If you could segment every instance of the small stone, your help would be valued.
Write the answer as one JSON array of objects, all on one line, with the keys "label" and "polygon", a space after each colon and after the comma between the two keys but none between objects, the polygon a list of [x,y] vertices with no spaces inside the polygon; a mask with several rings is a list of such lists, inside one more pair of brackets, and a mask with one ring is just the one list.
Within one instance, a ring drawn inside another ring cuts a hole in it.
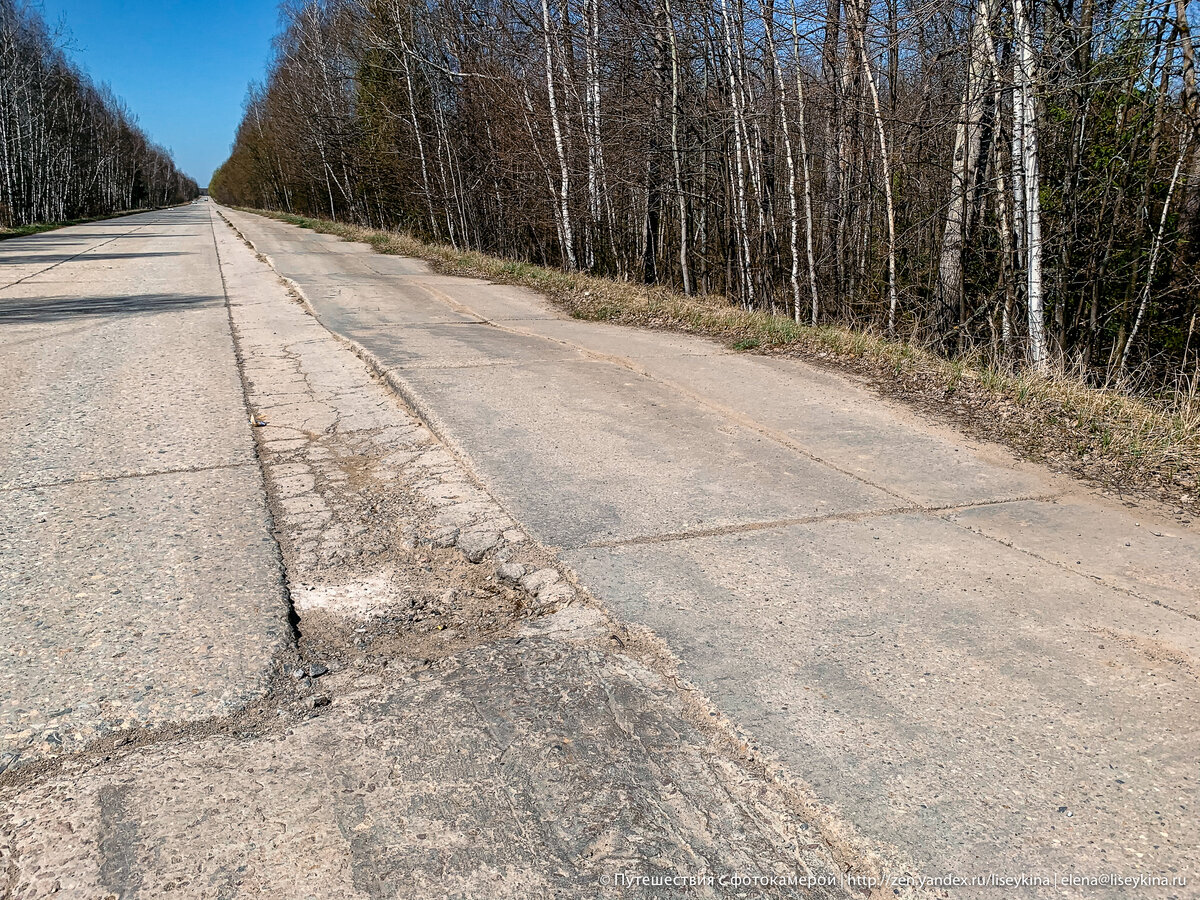
[{"label": "small stone", "polygon": [[307,698],[306,704],[309,709],[315,709],[327,706],[329,706],[331,702],[331,698],[326,695],[315,695]]},{"label": "small stone", "polygon": [[318,678],[328,673],[329,669],[324,665],[317,663],[318,664],[313,664],[308,667],[308,675],[313,678]]},{"label": "small stone", "polygon": [[574,589],[566,583],[555,583],[542,587],[537,593],[537,599],[539,607],[546,607],[558,604],[565,604],[574,598]]},{"label": "small stone", "polygon": [[446,528],[441,529],[430,538],[430,543],[433,548],[448,548],[454,545],[459,536],[459,528],[451,526]]},{"label": "small stone", "polygon": [[304,668],[300,667],[297,667],[290,672],[291,677],[297,680],[304,678],[307,674]]},{"label": "small stone", "polygon": [[538,594],[545,586],[554,584],[562,580],[559,572],[552,568],[543,568],[523,577],[520,582],[522,587],[531,594]]},{"label": "small stone", "polygon": [[500,541],[500,536],[497,532],[485,531],[471,531],[459,535],[457,542],[458,547],[465,553],[469,561],[473,563],[479,563],[489,550],[493,549]]},{"label": "small stone", "polygon": [[525,576],[525,565],[518,563],[506,563],[498,568],[497,573],[501,580],[513,583],[518,583]]}]

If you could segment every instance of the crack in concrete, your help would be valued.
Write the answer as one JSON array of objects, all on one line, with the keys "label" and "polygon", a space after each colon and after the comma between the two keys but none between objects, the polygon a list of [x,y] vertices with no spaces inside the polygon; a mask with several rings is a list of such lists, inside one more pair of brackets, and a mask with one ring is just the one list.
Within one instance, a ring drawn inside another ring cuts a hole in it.
[{"label": "crack in concrete", "polygon": [[562,548],[568,551],[666,543],[701,538],[752,532],[799,525],[819,524],[826,522],[856,522],[903,514],[926,514],[935,515],[941,512],[953,512],[1012,503],[1056,499],[1060,494],[1015,497],[973,502],[969,504],[938,506],[913,505],[881,508],[873,510],[803,516],[686,530],[605,541],[598,541]]},{"label": "crack in concrete", "polygon": [[[249,388],[246,375],[246,365],[237,338],[237,329],[233,315],[233,311],[216,233],[215,222],[210,212],[209,222],[217,268],[221,283],[227,317],[229,338],[237,369],[244,414],[248,421],[254,421],[248,392]],[[281,550],[277,541],[273,541],[283,594],[283,598],[287,612],[287,621],[293,643],[298,643],[300,638],[299,619],[290,592]],[[255,463],[261,474],[262,462],[259,452],[258,441],[253,441]],[[275,522],[268,502],[267,514],[270,518],[269,527],[271,533],[275,533]],[[266,495],[266,488],[264,483],[259,489]]]},{"label": "crack in concrete", "polygon": [[[1146,596],[1127,586],[1116,583],[1099,575],[1092,574],[1073,568],[1069,565],[1018,545],[1013,541],[997,536],[988,534],[977,527],[955,521],[947,516],[937,516],[955,527],[974,535],[996,542],[1014,551],[1030,557],[1070,575],[1093,582],[1097,582],[1112,590],[1139,601],[1152,604],[1172,613],[1200,622],[1200,614],[1175,607],[1158,599]],[[1042,498],[1033,497],[1027,499],[1035,501]],[[959,510],[951,509],[946,512],[951,513]],[[966,509],[975,507],[962,507]]]},{"label": "crack in concrete", "polygon": [[113,482],[128,479],[150,478],[167,475],[190,474],[246,467],[257,465],[252,461],[163,469],[144,472],[125,472],[113,474],[86,476],[24,485],[0,486],[0,493],[25,491],[92,483]]}]

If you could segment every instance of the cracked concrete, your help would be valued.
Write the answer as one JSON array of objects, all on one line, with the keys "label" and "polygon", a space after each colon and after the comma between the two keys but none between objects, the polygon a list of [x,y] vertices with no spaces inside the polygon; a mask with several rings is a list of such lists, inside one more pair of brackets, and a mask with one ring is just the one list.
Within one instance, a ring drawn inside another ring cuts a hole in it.
[{"label": "cracked concrete", "polygon": [[[773,882],[753,896],[862,896],[839,876],[1045,871],[1191,874],[1197,857],[1197,536],[1144,510],[1114,507],[1043,471],[900,411],[852,383],[793,361],[738,356],[694,338],[569,321],[528,291],[430,274],[425,265],[239,214],[229,214],[275,272],[202,205],[169,213],[54,233],[20,242],[32,261],[0,295],[4,483],[0,487],[0,664],[15,674],[0,697],[9,770],[0,775],[0,880],[6,896],[659,897],[654,887],[611,884],[613,874],[789,876],[828,882],[808,890]],[[155,240],[178,245],[172,263],[150,262]],[[743,896],[748,890],[713,883],[696,896]],[[101,260],[97,241],[120,241],[130,252]]]},{"label": "cracked concrete", "polygon": [[[270,538],[265,496],[246,419],[208,219],[201,209],[185,209],[140,215],[3,243],[0,254],[27,258],[0,294],[0,523],[0,771],[79,750],[98,738],[121,731],[203,720],[235,711],[266,692],[272,656],[290,641],[277,550]],[[117,241],[137,263],[123,266],[94,252]],[[173,256],[136,257],[168,242]],[[143,236],[166,230],[170,239]]]},{"label": "cracked concrete", "polygon": [[865,897],[844,876],[909,872],[889,848],[867,842],[799,782],[772,768],[756,743],[679,681],[655,636],[619,624],[573,583],[572,574],[523,529],[351,348],[324,329],[215,216],[210,236],[220,265],[249,413],[243,427],[256,440],[299,642],[278,654],[269,693],[240,711],[181,730],[136,731],[0,777],[0,864],[6,897],[298,896],[302,897],[521,898],[661,897],[650,883],[623,884],[614,877],[708,876],[692,893],[702,897],[744,897],[745,889],[720,882],[730,876],[766,878],[754,896]]},{"label": "cracked concrete", "polygon": [[[369,255],[368,248],[242,212],[228,216],[335,332],[352,341],[536,540],[557,549],[576,579],[623,621],[657,635],[677,661],[679,682],[695,687],[872,840],[899,846],[925,872],[1194,873],[1200,860],[1197,675],[1200,658],[1200,536],[1147,508],[1129,508],[889,402],[856,382],[792,359],[740,354],[693,336],[569,320],[533,291],[432,274],[422,261]],[[1172,896],[1197,896],[1193,884]]]}]

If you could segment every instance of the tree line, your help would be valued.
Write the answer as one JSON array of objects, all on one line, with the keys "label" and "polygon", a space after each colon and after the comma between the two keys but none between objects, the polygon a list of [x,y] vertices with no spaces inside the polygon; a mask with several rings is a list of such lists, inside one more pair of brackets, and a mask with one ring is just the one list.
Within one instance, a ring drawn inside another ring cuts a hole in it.
[{"label": "tree line", "polygon": [[190,200],[199,194],[196,183],[177,169],[168,151],[152,143],[109,89],[97,87],[69,61],[60,38],[49,30],[41,14],[20,0],[0,0],[0,224],[10,227],[43,222],[58,222],[144,207],[159,207]]},{"label": "tree line", "polygon": [[252,86],[230,156],[211,188],[221,201],[411,230],[429,240],[706,294],[813,323],[845,323],[930,342],[949,354],[980,353],[1005,364],[1072,368],[1094,381],[1169,390],[1200,371],[1200,336],[1196,335],[1200,249],[1200,108],[1187,0],[291,0],[265,84]]}]

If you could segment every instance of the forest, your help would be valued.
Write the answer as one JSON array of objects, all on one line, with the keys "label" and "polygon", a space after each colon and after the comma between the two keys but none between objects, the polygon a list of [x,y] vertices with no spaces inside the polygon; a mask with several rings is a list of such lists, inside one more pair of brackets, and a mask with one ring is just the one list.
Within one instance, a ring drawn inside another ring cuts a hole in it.
[{"label": "forest", "polygon": [[363,0],[290,0],[266,81],[251,87],[231,155],[213,179],[212,192],[225,203],[405,230],[424,240],[717,298],[813,324],[839,323],[1014,368],[1072,373],[1094,384],[1125,386],[1153,394],[1177,392],[1200,374],[1197,277],[1200,272],[1200,108],[1187,0]]},{"label": "forest", "polygon": [[161,207],[190,200],[199,193],[195,182],[177,170],[169,152],[151,142],[119,100],[107,89],[95,86],[68,58],[62,37],[50,31],[39,12],[18,0],[0,0],[0,228],[61,222],[147,207]]}]

